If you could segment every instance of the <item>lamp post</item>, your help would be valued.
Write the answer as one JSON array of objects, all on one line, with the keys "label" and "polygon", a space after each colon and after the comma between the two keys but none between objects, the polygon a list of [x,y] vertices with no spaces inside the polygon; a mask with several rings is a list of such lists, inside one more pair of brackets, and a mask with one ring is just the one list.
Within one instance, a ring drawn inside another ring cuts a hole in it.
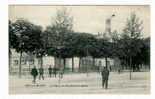
[{"label": "lamp post", "polygon": [[[108,38],[108,41],[112,43],[114,41],[112,40],[112,33],[111,33],[111,21],[113,17],[115,17],[115,14],[112,14],[108,19],[106,19],[106,28],[105,28],[105,33],[107,34],[106,36],[108,37],[105,37]],[[108,64],[107,65],[108,57],[107,56],[105,57],[105,62],[106,62],[106,68],[108,68]],[[108,33],[108,34],[107,33]]]}]

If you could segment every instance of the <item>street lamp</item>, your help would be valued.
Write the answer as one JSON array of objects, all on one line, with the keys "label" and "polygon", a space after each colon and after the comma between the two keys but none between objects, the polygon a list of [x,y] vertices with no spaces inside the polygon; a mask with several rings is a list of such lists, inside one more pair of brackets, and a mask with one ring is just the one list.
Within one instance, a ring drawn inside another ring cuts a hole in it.
[{"label": "street lamp", "polygon": [[[105,33],[108,35],[106,35],[108,39],[108,40],[111,44],[113,42],[111,28],[111,21],[114,16],[115,18],[115,14],[113,14],[108,18],[106,20],[106,24]],[[106,64],[106,68],[108,68],[108,67],[107,64],[108,66],[107,62],[107,60],[108,62],[107,57],[105,57]]]}]

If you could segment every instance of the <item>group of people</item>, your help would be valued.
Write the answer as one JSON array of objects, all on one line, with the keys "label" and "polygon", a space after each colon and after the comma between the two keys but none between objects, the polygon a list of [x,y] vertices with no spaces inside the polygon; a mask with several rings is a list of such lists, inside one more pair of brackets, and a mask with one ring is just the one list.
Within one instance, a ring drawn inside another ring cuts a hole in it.
[{"label": "group of people", "polygon": [[[37,76],[39,75],[39,80],[43,79],[44,81],[44,71],[43,67],[41,67],[38,69],[37,70],[36,66],[34,66],[31,71],[31,75],[33,76],[33,83],[37,82],[36,81]],[[50,65],[48,69],[49,77],[56,77],[57,73],[58,70],[59,72],[59,77],[62,78],[63,76],[63,70],[59,70],[56,68],[52,68]]]},{"label": "group of people", "polygon": [[[108,81],[109,75],[109,71],[105,66],[101,72],[102,80],[102,88],[103,88],[107,89],[108,87]],[[37,82],[36,81],[36,79],[38,75],[38,71],[36,67],[35,68],[35,65],[33,69],[32,67],[31,74],[33,77],[33,83]],[[49,73],[49,77],[52,77],[52,74],[55,78],[58,70],[57,68],[52,68],[51,65],[48,69]],[[41,79],[41,77],[44,81],[44,70],[41,66],[39,69],[39,79]],[[63,70],[60,69],[59,72],[59,78],[62,78],[63,76]]]}]

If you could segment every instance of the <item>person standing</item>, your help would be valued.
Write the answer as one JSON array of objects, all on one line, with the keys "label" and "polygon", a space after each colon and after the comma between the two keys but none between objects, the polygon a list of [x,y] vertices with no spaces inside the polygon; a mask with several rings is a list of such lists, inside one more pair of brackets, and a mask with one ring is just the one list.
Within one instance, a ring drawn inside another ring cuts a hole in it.
[{"label": "person standing", "polygon": [[50,78],[51,77],[53,70],[52,71],[51,64],[48,69],[49,73]]},{"label": "person standing", "polygon": [[100,73],[101,71],[102,63],[100,59],[99,64],[98,72]]},{"label": "person standing", "polygon": [[61,78],[62,80],[63,76],[64,70],[62,67],[59,69],[59,78]]},{"label": "person standing", "polygon": [[109,75],[109,71],[105,66],[101,73],[102,77],[102,88],[104,88],[104,85],[106,90],[108,87],[108,81]]},{"label": "person standing", "polygon": [[43,77],[44,73],[44,70],[41,66],[39,69],[39,80],[42,78],[44,81],[44,75]]},{"label": "person standing", "polygon": [[38,72],[36,68],[36,66],[34,66],[31,71],[31,75],[33,76],[33,81],[31,82],[36,83],[36,78],[38,74]]}]

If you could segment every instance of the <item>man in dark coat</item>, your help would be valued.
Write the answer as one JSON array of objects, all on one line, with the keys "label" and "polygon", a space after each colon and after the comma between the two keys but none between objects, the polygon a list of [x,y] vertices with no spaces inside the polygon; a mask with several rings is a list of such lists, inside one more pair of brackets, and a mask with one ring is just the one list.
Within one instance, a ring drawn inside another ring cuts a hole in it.
[{"label": "man in dark coat", "polygon": [[48,69],[49,73],[50,78],[51,77],[53,70],[51,67],[51,64]]},{"label": "man in dark coat", "polygon": [[42,78],[44,81],[44,75],[43,77],[44,71],[44,70],[41,66],[39,69],[39,80]]},{"label": "man in dark coat", "polygon": [[33,76],[33,81],[31,82],[35,83],[36,82],[36,78],[38,74],[38,72],[35,66],[34,66],[31,71],[31,75]]},{"label": "man in dark coat", "polygon": [[106,90],[108,87],[108,83],[109,71],[105,66],[101,73],[102,77],[102,88],[104,88],[104,85]]}]

